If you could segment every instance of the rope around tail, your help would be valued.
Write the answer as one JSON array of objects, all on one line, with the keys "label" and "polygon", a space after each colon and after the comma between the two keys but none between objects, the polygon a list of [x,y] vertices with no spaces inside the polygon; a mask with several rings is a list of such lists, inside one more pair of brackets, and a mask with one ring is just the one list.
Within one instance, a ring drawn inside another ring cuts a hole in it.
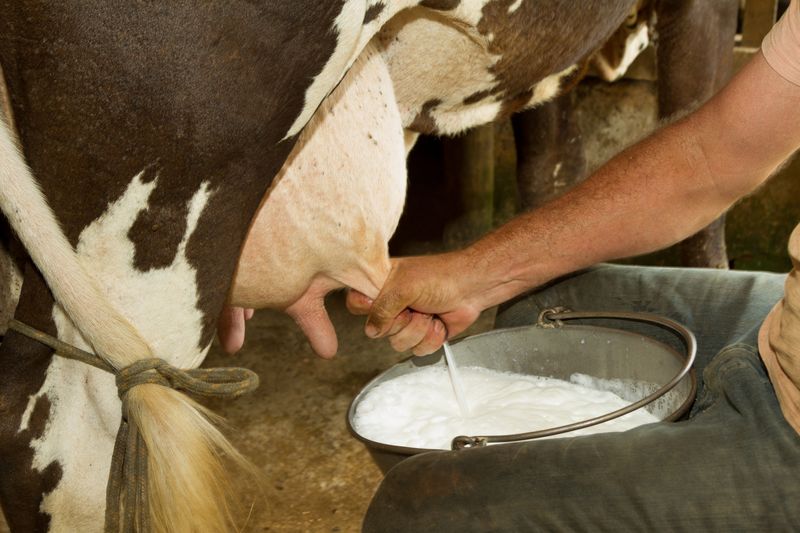
[{"label": "rope around tail", "polygon": [[147,447],[137,427],[128,417],[127,393],[135,387],[144,384],[154,384],[206,397],[235,398],[258,388],[259,378],[254,372],[243,368],[179,369],[158,358],[139,360],[128,366],[118,370],[102,358],[63,342],[54,337],[13,319],[9,322],[9,328],[50,347],[60,356],[82,362],[115,375],[119,396],[122,401],[122,418],[115,442],[106,493],[105,533],[131,533],[135,531],[146,533],[150,531],[150,521],[148,499]]}]

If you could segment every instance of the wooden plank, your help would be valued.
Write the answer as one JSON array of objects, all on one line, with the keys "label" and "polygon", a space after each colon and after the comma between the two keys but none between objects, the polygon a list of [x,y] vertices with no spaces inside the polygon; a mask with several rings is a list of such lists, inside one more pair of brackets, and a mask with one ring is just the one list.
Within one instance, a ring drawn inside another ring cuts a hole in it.
[{"label": "wooden plank", "polygon": [[445,164],[445,171],[458,211],[455,218],[450,221],[445,229],[445,242],[448,247],[463,245],[477,238],[492,229],[493,221],[494,187],[494,123],[471,129],[466,133],[457,137],[442,139]]},{"label": "wooden plank", "polygon": [[741,46],[759,48],[762,40],[772,27],[776,21],[778,0],[746,0],[744,12],[743,31]]}]

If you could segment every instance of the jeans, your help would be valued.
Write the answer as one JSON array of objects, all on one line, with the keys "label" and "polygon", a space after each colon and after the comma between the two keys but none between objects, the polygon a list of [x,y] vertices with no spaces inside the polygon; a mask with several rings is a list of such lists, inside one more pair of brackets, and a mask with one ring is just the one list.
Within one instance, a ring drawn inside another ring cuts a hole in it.
[{"label": "jeans", "polygon": [[757,349],[758,328],[769,310],[782,297],[784,276],[763,273],[602,265],[567,277],[504,305],[497,316],[497,328],[534,323],[540,310],[559,305],[578,311],[642,311],[672,318],[693,330],[698,339],[698,356],[695,366],[699,380],[699,394],[688,418],[678,422],[649,424],[625,432],[533,441],[457,451],[430,452],[403,461],[388,473],[374,497],[364,521],[364,532],[440,531],[800,531],[800,438],[784,419]]}]

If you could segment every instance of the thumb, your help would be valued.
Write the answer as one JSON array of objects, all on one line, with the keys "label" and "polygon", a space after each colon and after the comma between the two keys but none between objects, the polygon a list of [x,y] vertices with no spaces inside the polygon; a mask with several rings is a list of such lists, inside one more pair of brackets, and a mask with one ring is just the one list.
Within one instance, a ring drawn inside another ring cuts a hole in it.
[{"label": "thumb", "polygon": [[306,336],[314,352],[321,357],[328,359],[334,357],[338,348],[338,342],[335,331],[325,308],[323,298],[307,301],[299,301],[285,310],[294,320]]},{"label": "thumb", "polygon": [[399,289],[388,288],[384,284],[384,288],[372,304],[365,328],[366,335],[373,338],[386,335],[394,322],[396,317],[402,313],[413,302]]}]

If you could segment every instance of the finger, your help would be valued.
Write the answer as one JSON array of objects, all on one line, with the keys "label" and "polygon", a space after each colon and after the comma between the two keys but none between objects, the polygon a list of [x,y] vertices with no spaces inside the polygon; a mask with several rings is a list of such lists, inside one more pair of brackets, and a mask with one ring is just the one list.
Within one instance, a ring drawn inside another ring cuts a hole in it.
[{"label": "finger", "polygon": [[244,311],[244,316],[245,320],[250,320],[254,315],[254,309],[252,308],[245,308]]},{"label": "finger", "polygon": [[220,315],[217,328],[218,338],[223,349],[227,353],[232,355],[239,351],[242,347],[244,342],[246,329],[243,308],[226,306]]},{"label": "finger", "polygon": [[425,337],[432,321],[432,316],[424,313],[412,313],[408,325],[397,333],[390,337],[390,343],[396,351],[405,351],[410,349],[419,344]]},{"label": "finger", "polygon": [[368,315],[373,302],[374,301],[362,293],[353,289],[349,289],[347,292],[346,301],[346,306],[349,312],[355,315]]},{"label": "finger", "polygon": [[442,321],[438,319],[434,319],[422,341],[412,348],[412,353],[418,356],[427,355],[434,352],[440,348],[447,338],[447,330]]},{"label": "finger", "polygon": [[365,328],[366,335],[373,338],[386,336],[397,316],[407,308],[411,302],[400,290],[389,290],[388,292],[379,294],[378,298],[373,303],[367,321]]},{"label": "finger", "polygon": [[411,321],[414,314],[416,314],[413,310],[406,309],[397,316],[391,326],[389,330],[386,334],[388,336],[392,336],[396,334],[406,327]]}]

